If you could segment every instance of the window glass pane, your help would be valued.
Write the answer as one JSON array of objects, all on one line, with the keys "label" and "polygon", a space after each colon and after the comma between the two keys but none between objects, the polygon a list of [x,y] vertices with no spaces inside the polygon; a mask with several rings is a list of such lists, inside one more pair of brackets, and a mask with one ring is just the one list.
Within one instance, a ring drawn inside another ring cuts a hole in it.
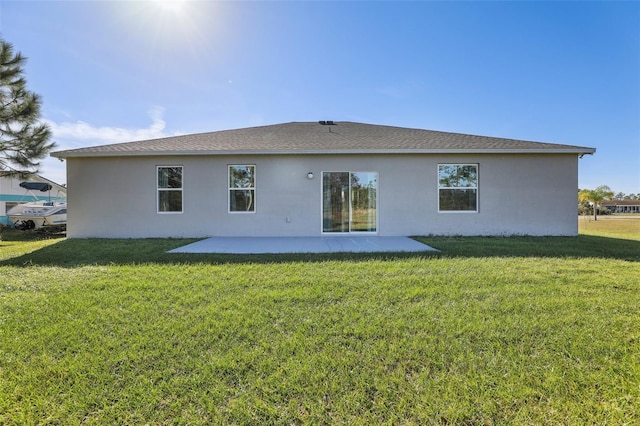
[{"label": "window glass pane", "polygon": [[477,187],[477,165],[439,165],[439,187],[455,188],[460,187]]},{"label": "window glass pane", "polygon": [[439,189],[439,207],[440,211],[477,211],[477,189]]},{"label": "window glass pane", "polygon": [[323,175],[323,232],[349,232],[349,172],[325,172]]},{"label": "window glass pane", "polygon": [[230,190],[230,212],[254,212],[254,190]]},{"label": "window glass pane", "polygon": [[230,188],[254,188],[255,186],[254,178],[255,170],[255,166],[229,166],[229,182]]},{"label": "window glass pane", "polygon": [[370,232],[376,231],[376,207],[377,185],[377,173],[351,173],[351,231]]},{"label": "window glass pane", "polygon": [[477,187],[477,166],[473,165],[464,165],[458,167],[457,180],[457,187]]},{"label": "window glass pane", "polygon": [[159,190],[158,193],[158,212],[182,212],[182,191],[178,190]]},{"label": "window glass pane", "polygon": [[182,188],[182,167],[158,167],[158,188]]},{"label": "window glass pane", "polygon": [[378,174],[374,172],[323,172],[323,232],[375,232],[377,228],[376,203]]},{"label": "window glass pane", "polygon": [[453,165],[439,165],[439,187],[450,187],[454,186],[454,180],[453,176],[456,174],[457,166]]}]

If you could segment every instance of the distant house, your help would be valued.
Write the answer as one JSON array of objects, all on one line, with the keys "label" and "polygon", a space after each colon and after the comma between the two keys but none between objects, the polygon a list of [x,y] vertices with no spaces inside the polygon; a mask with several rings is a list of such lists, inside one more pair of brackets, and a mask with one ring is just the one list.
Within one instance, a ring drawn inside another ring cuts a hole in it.
[{"label": "distant house", "polygon": [[640,200],[605,200],[601,202],[601,206],[608,209],[612,213],[640,213]]},{"label": "distant house", "polygon": [[575,197],[578,187],[578,157],[596,152],[592,148],[349,122],[297,122],[59,151],[51,155],[66,160],[70,206],[67,234],[71,238],[106,237],[307,236],[372,234],[381,236],[442,235],[577,235],[577,211]]},{"label": "distant house", "polygon": [[[0,225],[11,225],[6,213],[17,204],[41,200],[62,201],[66,201],[66,188],[63,186],[36,174],[31,175],[26,179],[21,179],[15,176],[10,175],[8,171],[0,170]],[[51,191],[44,192],[27,190],[19,185],[23,181],[48,183],[52,187]]]}]

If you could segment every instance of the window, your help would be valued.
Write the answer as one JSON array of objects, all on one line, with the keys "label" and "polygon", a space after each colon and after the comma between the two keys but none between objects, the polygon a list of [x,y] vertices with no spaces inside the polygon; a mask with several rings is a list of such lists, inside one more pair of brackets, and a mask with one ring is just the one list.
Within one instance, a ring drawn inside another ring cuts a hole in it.
[{"label": "window", "polygon": [[157,166],[157,182],[158,200],[157,209],[158,213],[182,213],[183,209],[183,166]]},{"label": "window", "polygon": [[438,171],[439,205],[439,212],[477,212],[478,172],[478,164],[438,164]]},{"label": "window", "polygon": [[255,165],[229,165],[229,212],[255,212]]}]

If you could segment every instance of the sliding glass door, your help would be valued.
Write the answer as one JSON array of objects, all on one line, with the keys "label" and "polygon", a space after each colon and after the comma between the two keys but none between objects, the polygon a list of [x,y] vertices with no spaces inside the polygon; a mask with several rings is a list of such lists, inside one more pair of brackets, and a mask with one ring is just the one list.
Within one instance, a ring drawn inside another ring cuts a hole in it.
[{"label": "sliding glass door", "polygon": [[344,232],[377,232],[377,186],[378,174],[374,172],[323,172],[323,232],[327,233]]}]

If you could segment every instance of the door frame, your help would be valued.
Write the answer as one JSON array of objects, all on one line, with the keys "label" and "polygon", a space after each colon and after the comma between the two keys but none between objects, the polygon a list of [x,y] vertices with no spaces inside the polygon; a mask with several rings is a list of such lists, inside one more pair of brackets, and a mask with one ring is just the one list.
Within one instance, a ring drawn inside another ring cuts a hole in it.
[{"label": "door frame", "polygon": [[[333,236],[373,235],[377,235],[379,232],[379,180],[380,173],[376,171],[366,171],[324,170],[320,172],[320,196],[321,200],[320,205],[320,227],[321,235],[326,236],[332,235]],[[324,231],[324,177],[325,173],[349,173],[349,188],[348,192],[349,204],[349,218],[348,220],[349,230],[345,232],[332,232]],[[375,231],[351,231],[352,219],[351,186],[351,175],[355,173],[371,173],[376,175],[375,200]]]}]

